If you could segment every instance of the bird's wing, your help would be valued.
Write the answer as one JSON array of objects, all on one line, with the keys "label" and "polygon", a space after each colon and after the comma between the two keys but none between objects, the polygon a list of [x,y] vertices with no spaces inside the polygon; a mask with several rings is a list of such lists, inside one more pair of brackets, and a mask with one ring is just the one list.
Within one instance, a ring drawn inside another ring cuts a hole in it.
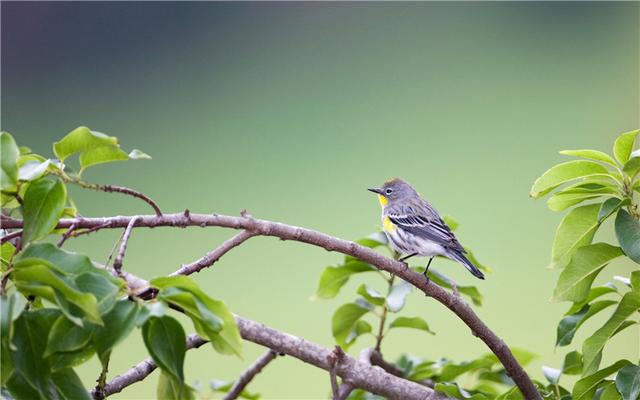
[{"label": "bird's wing", "polygon": [[464,249],[458,241],[452,231],[433,208],[428,203],[424,203],[412,206],[388,210],[387,215],[393,224],[415,235],[430,240],[447,248],[465,253]]}]

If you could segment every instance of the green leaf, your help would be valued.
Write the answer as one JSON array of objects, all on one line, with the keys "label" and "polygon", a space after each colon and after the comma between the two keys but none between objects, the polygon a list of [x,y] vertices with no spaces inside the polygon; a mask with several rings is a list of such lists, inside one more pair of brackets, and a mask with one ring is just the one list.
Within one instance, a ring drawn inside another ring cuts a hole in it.
[{"label": "green leaf", "polygon": [[596,175],[608,175],[608,170],[600,164],[592,161],[577,160],[558,164],[547,171],[535,181],[533,186],[530,192],[530,196],[537,199],[545,195],[555,188],[565,183],[582,177],[586,177]]},{"label": "green leaf", "polygon": [[557,385],[562,374],[562,370],[553,368],[546,366],[542,366],[542,372],[544,376],[550,384],[555,385]]},{"label": "green leaf", "polygon": [[1,167],[0,186],[2,191],[13,192],[17,191],[18,175],[18,169],[17,162],[19,154],[19,150],[13,137],[7,132],[0,132],[0,163]]},{"label": "green leaf", "polygon": [[348,350],[349,345],[346,340],[353,329],[356,322],[365,314],[370,310],[355,303],[347,303],[338,308],[335,312],[332,318],[332,332],[337,344]]},{"label": "green leaf", "polygon": [[151,285],[160,289],[159,298],[182,307],[191,318],[198,333],[211,341],[212,347],[221,354],[235,354],[241,357],[242,351],[242,340],[233,315],[224,302],[212,298],[202,291],[191,278],[184,276],[161,277],[153,280]]},{"label": "green leaf", "polygon": [[573,400],[592,400],[598,386],[604,379],[616,372],[625,366],[630,364],[630,362],[626,360],[620,360],[608,367],[598,371],[577,381],[574,386],[572,394]]},{"label": "green leaf", "polygon": [[8,377],[7,384],[7,388],[13,397],[18,400],[48,400],[48,397],[45,396],[32,387],[22,375],[18,373],[15,373]]},{"label": "green leaf", "polygon": [[162,400],[189,400],[196,399],[192,389],[182,381],[167,373],[161,372],[157,388],[157,399]]},{"label": "green leaf", "polygon": [[600,355],[607,341],[614,335],[616,331],[624,323],[626,319],[640,309],[640,293],[629,292],[624,295],[615,311],[608,321],[591,336],[584,341],[582,350],[584,362],[584,370],[583,374],[591,373],[597,369],[600,359]]},{"label": "green leaf", "polygon": [[[457,286],[458,292],[467,296],[472,300],[473,304],[478,306],[482,305],[483,296],[478,289],[474,286]],[[428,273],[429,279],[440,286],[448,289],[452,289],[452,281],[434,268],[430,268]],[[423,273],[421,268],[415,272]]]},{"label": "green leaf", "polygon": [[572,351],[566,355],[564,360],[562,369],[562,373],[568,375],[578,375],[582,373],[583,366],[582,355],[577,351]]},{"label": "green leaf", "polygon": [[410,293],[413,287],[412,285],[405,281],[401,281],[393,286],[390,291],[386,299],[386,305],[390,312],[398,312],[404,307],[406,300],[407,295]]},{"label": "green leaf", "polygon": [[560,154],[579,157],[592,160],[599,161],[609,164],[615,167],[617,166],[615,161],[612,157],[605,153],[597,150],[582,149],[580,150],[564,150],[559,152]]},{"label": "green leaf", "polygon": [[5,271],[8,266],[10,261],[15,253],[15,247],[11,242],[7,241],[0,246],[0,258],[2,262],[2,266],[1,271]]},{"label": "green leaf", "polygon": [[617,287],[611,283],[606,284],[601,286],[592,287],[589,291],[587,297],[583,300],[579,302],[574,303],[571,307],[565,314],[565,316],[575,313],[582,309],[585,305],[602,296],[611,293],[617,293]]},{"label": "green leaf", "polygon": [[83,327],[79,327],[63,316],[60,316],[54,323],[48,335],[47,344],[44,355],[47,356],[57,352],[67,352],[76,351],[81,349],[88,344],[91,337],[91,330]]},{"label": "green leaf", "polygon": [[46,348],[46,338],[55,320],[59,317],[60,313],[56,310],[50,309],[42,309],[34,311],[24,312],[14,321],[13,327],[12,346],[13,350],[11,356],[15,369],[14,374],[19,374],[37,391],[44,397],[48,397],[48,381],[51,371],[48,363],[43,356]]},{"label": "green leaf", "polygon": [[585,201],[595,199],[602,196],[602,194],[584,193],[564,193],[560,192],[553,195],[548,199],[547,204],[548,208],[553,211],[562,211],[570,207]]},{"label": "green leaf", "polygon": [[56,226],[64,208],[66,200],[66,187],[59,179],[44,177],[31,183],[26,191],[24,201],[24,227],[23,240],[25,244],[42,238],[47,236]]},{"label": "green leaf", "polygon": [[53,372],[51,377],[58,396],[57,398],[61,400],[91,400],[91,397],[78,376],[71,368],[65,368]]},{"label": "green leaf", "polygon": [[634,146],[634,141],[640,130],[636,130],[628,132],[622,134],[615,140],[614,145],[613,151],[616,158],[621,165],[626,164],[629,159]]},{"label": "green leaf", "polygon": [[453,231],[455,231],[459,226],[460,225],[458,221],[453,217],[449,215],[444,215],[443,218],[444,221],[447,226]]},{"label": "green leaf", "polygon": [[634,179],[640,170],[640,157],[635,157],[629,158],[629,160],[625,165],[624,163],[623,171],[626,175],[632,179]]},{"label": "green leaf", "polygon": [[565,346],[571,343],[572,340],[579,327],[590,318],[601,311],[617,303],[615,300],[601,300],[585,306],[578,312],[565,317],[559,323],[557,330],[556,346]]},{"label": "green leaf", "polygon": [[624,400],[637,400],[640,394],[640,366],[631,364],[626,366],[625,366],[618,371],[615,381],[616,387]]},{"label": "green leaf", "polygon": [[161,317],[150,317],[142,327],[142,334],[145,345],[151,356],[158,366],[164,371],[183,382],[184,378],[183,368],[186,349],[186,336],[182,327],[178,321],[171,317],[167,316]]},{"label": "green leaf", "polygon": [[622,200],[616,197],[608,199],[602,203],[598,213],[598,223],[601,223],[610,216],[623,206],[630,204],[630,199],[626,198]]},{"label": "green leaf", "polygon": [[[386,235],[382,232],[374,232],[366,237],[355,241],[356,243],[369,248],[376,248],[382,246],[386,246],[388,242]],[[351,256],[350,261],[355,261],[357,260]]]},{"label": "green leaf", "polygon": [[[45,260],[32,258],[18,260],[14,265],[12,276],[17,287],[23,294],[39,296],[59,305],[67,317],[78,325],[82,325],[82,320],[78,317],[85,316],[91,323],[101,325],[102,323],[99,313],[97,300],[93,294],[81,292],[70,277],[63,275]],[[79,312],[71,308],[69,304],[72,304],[78,308]]]},{"label": "green leaf", "polygon": [[3,385],[6,383],[14,368],[11,358],[11,343],[13,332],[13,328],[12,321],[19,316],[23,305],[21,301],[20,302],[21,297],[15,292],[8,296],[5,294],[0,297],[0,348],[1,346],[0,363],[1,367],[0,376]]},{"label": "green leaf", "polygon": [[481,400],[488,399],[485,395],[480,393],[471,395],[470,393],[459,387],[457,383],[439,382],[435,384],[434,390],[444,393],[457,399]]},{"label": "green leaf", "polygon": [[375,268],[366,263],[359,261],[349,261],[343,265],[335,267],[330,266],[325,268],[321,276],[316,293],[317,297],[326,299],[333,298],[337,295],[340,290],[347,282],[351,275],[364,272],[375,271]]},{"label": "green leaf", "polygon": [[384,296],[374,289],[365,284],[361,284],[357,291],[358,295],[359,294],[370,303],[379,306],[383,305],[385,302],[385,296]]},{"label": "green leaf", "polygon": [[118,142],[117,138],[108,136],[98,132],[92,132],[88,127],[78,127],[72,131],[59,141],[54,143],[53,150],[55,155],[63,162],[70,155],[90,149],[107,145],[112,145],[117,146]]},{"label": "green leaf", "polygon": [[616,388],[615,382],[610,381],[605,384],[601,386],[598,390],[601,390],[600,397],[593,400],[621,400],[622,398],[620,394]]},{"label": "green leaf", "polygon": [[125,338],[126,338],[136,325],[136,321],[141,307],[137,303],[127,300],[120,300],[114,306],[104,317],[104,326],[95,328],[92,340],[93,345],[100,357],[104,357],[114,347]]},{"label": "green leaf", "polygon": [[574,253],[569,263],[561,273],[554,291],[552,301],[569,301],[578,302],[584,299],[588,294],[593,281],[601,269],[609,263],[623,254],[620,248],[604,243],[597,243],[578,248]]},{"label": "green leaf", "polygon": [[402,327],[407,328],[411,328],[425,331],[431,334],[436,334],[430,330],[428,323],[423,319],[419,317],[398,317],[390,324],[389,328],[398,328]]},{"label": "green leaf", "polygon": [[633,273],[632,271],[630,278],[631,286],[633,291],[636,292],[640,293],[640,271],[634,271]]},{"label": "green leaf", "polygon": [[636,220],[625,210],[622,209],[618,211],[615,223],[615,230],[617,239],[625,254],[630,258],[637,263],[640,263],[640,223]]},{"label": "green leaf", "polygon": [[363,320],[359,320],[355,322],[352,330],[347,336],[345,340],[346,344],[350,346],[354,343],[357,338],[365,334],[372,332],[372,328],[370,324]]},{"label": "green leaf", "polygon": [[129,159],[136,160],[140,160],[149,159],[153,158],[151,156],[138,149],[133,149],[128,155]]},{"label": "green leaf", "polygon": [[87,168],[94,165],[111,162],[128,160],[129,158],[128,154],[121,149],[118,145],[109,145],[111,144],[97,147],[88,148],[81,153],[79,158],[81,167],[80,174]]},{"label": "green leaf", "polygon": [[[217,380],[211,380],[209,386],[213,392],[219,392],[228,393],[234,383],[234,382],[225,381]],[[239,396],[241,398],[251,400],[259,400],[261,395],[254,393],[250,393],[246,390],[242,390]]]},{"label": "green leaf", "polygon": [[51,163],[51,159],[48,159],[44,161],[30,161],[20,166],[18,176],[19,181],[31,181],[35,180],[39,178],[46,172],[48,168]]},{"label": "green leaf", "polygon": [[569,262],[573,253],[578,248],[590,244],[599,226],[598,217],[599,204],[592,204],[574,208],[567,213],[558,226],[552,247],[551,262],[548,268],[562,268]]},{"label": "green leaf", "polygon": [[493,360],[483,357],[482,357],[469,362],[463,362],[459,364],[451,363],[444,365],[440,374],[439,375],[438,380],[445,381],[452,381],[462,374],[469,372],[476,372],[479,370],[488,370],[495,364]]}]

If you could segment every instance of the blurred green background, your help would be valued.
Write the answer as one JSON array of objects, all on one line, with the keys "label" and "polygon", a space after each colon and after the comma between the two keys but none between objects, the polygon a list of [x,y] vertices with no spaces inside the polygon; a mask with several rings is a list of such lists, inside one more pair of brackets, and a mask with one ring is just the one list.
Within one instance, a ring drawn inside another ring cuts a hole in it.
[{"label": "blurred green background", "polygon": [[[495,271],[482,283],[454,264],[440,259],[433,265],[463,284],[478,284],[486,303],[476,311],[511,346],[527,348],[541,356],[527,369],[538,379],[541,365],[559,366],[566,350],[554,351],[555,327],[568,305],[548,302],[558,273],[546,270],[552,238],[561,216],[528,198],[529,185],[547,168],[563,159],[556,151],[569,148],[610,149],[616,134],[640,127],[640,3],[136,3],[2,3],[2,127],[36,152],[51,156],[51,143],[79,125],[120,137],[124,149],[139,148],[152,155],[154,160],[100,166],[87,171],[87,180],[130,186],[151,195],[165,210],[237,214],[246,207],[254,216],[312,228],[343,238],[358,239],[379,228],[379,205],[366,189],[396,175],[405,178],[443,213],[453,215],[462,223],[457,236]],[[310,300],[323,267],[341,261],[341,256],[316,248],[269,238],[255,238],[194,278],[214,297],[224,299],[235,313],[331,347],[331,313],[342,303],[355,299],[354,290],[363,280],[383,289],[374,275],[356,277],[334,301]],[[488,351],[461,322],[439,304],[414,292],[404,314],[426,318],[437,336],[402,329],[388,335],[381,350],[392,360],[404,352],[431,358],[470,359]],[[124,268],[147,278],[166,274],[206,253],[235,232],[226,229],[142,230],[133,233]],[[267,398],[328,398],[329,375],[286,356],[272,363],[249,387]],[[187,353],[187,379],[206,386],[211,379],[233,380],[263,349],[247,342],[244,360],[218,355],[209,347]],[[73,189],[72,194],[84,216],[150,213],[144,203],[116,194],[103,194]],[[104,261],[120,232],[103,232],[68,242],[68,247]],[[147,355],[138,332],[113,353],[110,376],[123,372]],[[639,354],[638,327],[632,327],[616,337],[606,350],[603,364],[620,355],[637,361]],[[123,391],[117,398],[154,398],[156,375]],[[88,386],[94,384],[99,364],[93,360],[79,371]],[[628,275],[631,265],[621,264],[604,272],[601,282],[616,274]],[[578,343],[604,320],[593,318],[573,342]],[[373,339],[363,339],[350,353],[373,344]],[[611,227],[604,228],[603,238],[612,239]]]}]

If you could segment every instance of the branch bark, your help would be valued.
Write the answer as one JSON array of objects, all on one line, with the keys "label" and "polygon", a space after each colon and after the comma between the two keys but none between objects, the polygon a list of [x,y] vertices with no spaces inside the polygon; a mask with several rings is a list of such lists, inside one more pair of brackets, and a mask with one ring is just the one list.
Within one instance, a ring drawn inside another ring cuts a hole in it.
[{"label": "branch bark", "polygon": [[261,372],[263,368],[278,356],[278,353],[271,349],[270,349],[255,361],[248,369],[243,372],[231,388],[228,393],[224,396],[223,400],[232,400],[237,398],[244,389],[257,374]]},{"label": "branch bark", "polygon": [[[147,358],[123,374],[117,376],[106,384],[102,392],[102,396],[106,397],[113,394],[121,392],[125,388],[135,383],[143,380],[153,372],[157,367],[156,363],[151,358]],[[193,334],[187,337],[187,349],[197,348],[208,342],[197,335]],[[95,389],[93,389],[89,392],[94,399],[98,399],[102,398],[100,393]]]},{"label": "branch bark", "polygon": [[[423,275],[412,271],[406,264],[393,260],[354,242],[337,238],[312,230],[271,221],[256,219],[249,216],[239,217],[220,215],[212,215],[181,213],[157,216],[141,216],[137,225],[151,228],[163,226],[183,227],[190,226],[215,226],[246,230],[256,235],[277,237],[283,240],[293,240],[321,247],[329,251],[335,251],[352,256],[399,277],[415,286],[428,296],[435,299],[453,312],[471,329],[472,333],[483,341],[499,359],[526,399],[533,400],[542,399],[531,380],[505,343],[478,317],[470,306],[460,297],[450,293],[434,283],[430,283]],[[57,228],[67,228],[74,224],[79,228],[90,228],[108,223],[110,228],[125,227],[135,217],[127,216],[104,218],[85,218],[61,219]],[[3,228],[22,228],[22,221],[7,218],[3,220]]]},{"label": "branch bark", "polygon": [[[385,397],[394,400],[441,400],[450,399],[448,396],[416,383],[399,378],[387,373],[381,369],[364,362],[357,361],[346,354],[336,369],[336,374],[351,385]],[[330,371],[332,366],[328,358],[333,351],[308,341],[239,316],[235,317],[242,338],[252,342],[269,348],[274,352],[288,355],[325,370]],[[158,367],[149,357],[128,371],[116,377],[105,385],[104,390],[105,397],[117,393],[129,386],[144,379]],[[188,349],[200,347],[208,341],[192,333],[187,340]],[[94,399],[96,394],[91,390]]]},{"label": "branch bark", "polygon": [[0,243],[2,244],[6,243],[5,242],[18,237],[22,235],[23,231],[21,230],[19,231],[17,231],[9,233],[5,235],[0,238]]},{"label": "branch bark", "polygon": [[120,277],[122,277],[122,265],[128,242],[132,232],[133,228],[140,217],[133,217],[129,222],[126,227],[125,231],[122,238],[119,250],[114,262],[113,267],[116,273]]}]

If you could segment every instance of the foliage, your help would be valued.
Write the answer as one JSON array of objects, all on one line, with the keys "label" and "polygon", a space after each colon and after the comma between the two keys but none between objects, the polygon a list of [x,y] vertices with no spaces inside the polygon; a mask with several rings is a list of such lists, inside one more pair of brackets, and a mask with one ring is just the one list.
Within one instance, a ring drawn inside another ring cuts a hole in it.
[{"label": "foliage", "polygon": [[[81,174],[88,168],[101,164],[132,159],[147,159],[151,157],[137,149],[126,154],[120,147],[116,138],[81,127],[74,130],[53,145],[53,152],[58,159],[46,158],[18,145],[7,131],[0,134],[2,174],[1,178],[3,215],[24,219],[23,237],[2,244],[1,261],[2,281],[0,301],[1,317],[1,366],[2,388],[15,399],[91,398],[73,369],[96,356],[103,366],[98,385],[105,384],[107,367],[112,350],[135,329],[139,328],[147,350],[162,372],[156,393],[160,399],[190,399],[194,397],[193,389],[185,383],[183,368],[186,345],[184,327],[167,311],[172,307],[184,310],[200,335],[210,340],[214,349],[223,354],[241,354],[241,339],[233,317],[224,303],[208,296],[188,277],[157,278],[150,283],[159,292],[154,301],[144,301],[127,292],[126,282],[116,276],[109,265],[101,265],[82,254],[65,251],[46,240],[66,232],[55,229],[60,218],[76,216],[78,212],[67,190],[67,184],[76,184],[82,187],[97,188],[81,180]],[[77,155],[79,169],[76,174],[67,164]]]},{"label": "foliage", "polygon": [[[566,150],[559,153],[582,159],[561,163],[551,168],[535,181],[529,195],[536,199],[550,194],[546,204],[554,211],[569,210],[558,226],[552,247],[550,269],[561,269],[552,298],[555,301],[570,301],[572,305],[558,324],[556,347],[569,346],[579,328],[589,319],[602,312],[610,312],[607,321],[583,342],[580,349],[567,353],[562,369],[545,367],[545,376],[554,389],[555,399],[637,399],[640,388],[640,367],[626,360],[620,360],[606,367],[601,365],[604,350],[612,337],[630,326],[638,324],[638,312],[640,308],[640,249],[640,217],[636,193],[640,191],[640,151],[633,149],[640,129],[620,134],[615,141],[612,156],[598,150]],[[596,277],[611,264],[629,258],[636,267],[627,277],[616,277],[624,284],[621,289],[612,282],[593,287]],[[593,242],[596,232],[612,222],[617,243]],[[582,375],[571,391],[559,385],[561,375]]]},{"label": "foliage", "polygon": [[[376,289],[372,280],[360,284],[356,290],[356,299],[337,308],[332,317],[332,331],[336,344],[347,350],[363,337],[370,337],[376,350],[380,351],[383,340],[390,332],[402,329],[413,329],[432,335],[436,334],[426,320],[419,316],[408,316],[400,315],[412,290],[411,286],[403,281],[397,282],[393,276],[387,276],[365,262],[346,256],[340,265],[326,267],[320,277],[315,297],[325,299],[333,299],[351,278],[368,275],[376,276],[386,288],[385,292]],[[486,354],[476,359],[460,362],[447,359],[431,360],[405,354],[393,364],[401,371],[404,377],[413,381],[428,385],[454,398],[467,399],[522,399],[522,396],[494,354]],[[389,246],[385,235],[379,231],[355,242],[373,249],[380,249],[394,256],[398,257]],[[457,291],[478,306],[482,304],[482,295],[475,286],[457,286]],[[429,277],[434,284],[450,289],[455,285],[452,281],[434,268],[429,268]],[[529,363],[536,355],[521,349],[512,349],[516,357],[523,366]],[[359,390],[355,390],[347,397],[352,400],[373,400],[381,397]],[[449,226],[453,229],[459,228],[459,223],[449,216],[445,218]],[[550,393],[553,388],[537,383],[543,393]],[[486,272],[491,269],[480,263],[474,258],[474,263]],[[422,272],[425,267],[412,267],[417,272]]]}]

